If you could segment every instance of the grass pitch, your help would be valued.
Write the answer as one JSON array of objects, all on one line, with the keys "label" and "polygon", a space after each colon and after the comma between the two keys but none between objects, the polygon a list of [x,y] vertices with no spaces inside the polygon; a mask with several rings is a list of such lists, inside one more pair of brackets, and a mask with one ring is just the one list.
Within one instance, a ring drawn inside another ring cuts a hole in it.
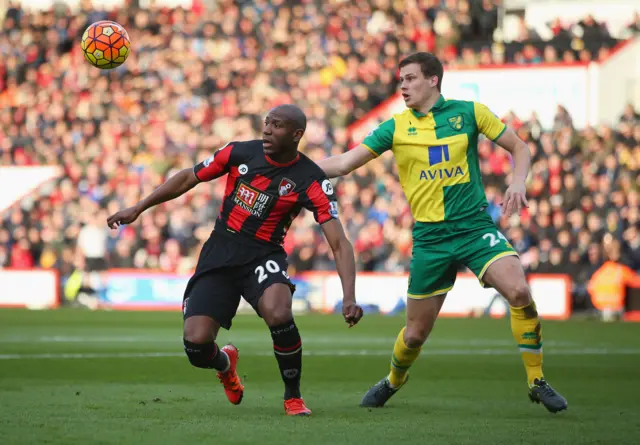
[{"label": "grass pitch", "polygon": [[245,379],[245,398],[240,406],[231,406],[213,372],[192,368],[182,352],[181,313],[127,313],[62,310],[43,312],[0,310],[0,444],[14,444],[306,444],[591,444],[640,443],[640,324],[605,324],[591,321],[543,322],[545,366],[547,380],[569,400],[569,410],[555,415],[528,401],[524,372],[506,320],[441,319],[411,372],[412,380],[382,409],[362,409],[357,405],[366,390],[386,374],[392,346],[404,317],[365,316],[360,325],[349,330],[338,316],[309,315],[296,318],[304,340],[303,395],[314,415],[309,418],[286,418],[282,405],[283,388],[272,351],[270,336],[262,321],[254,316],[237,316],[232,332],[221,331],[220,342],[231,341],[240,348],[239,374]]}]

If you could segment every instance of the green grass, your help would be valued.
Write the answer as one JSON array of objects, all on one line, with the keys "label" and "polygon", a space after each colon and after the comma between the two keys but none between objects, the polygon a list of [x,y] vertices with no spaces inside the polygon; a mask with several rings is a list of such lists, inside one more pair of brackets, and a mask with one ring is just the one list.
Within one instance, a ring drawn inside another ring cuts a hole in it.
[{"label": "green grass", "polygon": [[0,444],[296,444],[535,444],[640,443],[640,324],[604,324],[592,321],[544,322],[546,378],[569,400],[569,411],[554,415],[527,400],[524,372],[506,320],[442,319],[413,369],[411,382],[383,409],[370,410],[357,407],[364,392],[387,372],[391,347],[404,318],[398,317],[366,316],[358,327],[349,330],[337,316],[298,316],[305,352],[302,393],[313,412],[312,418],[286,418],[282,406],[282,385],[272,353],[269,333],[256,316],[237,316],[232,332],[222,332],[220,342],[233,341],[240,349],[239,373],[245,378],[245,398],[240,406],[229,405],[213,372],[192,368],[182,354],[181,313],[125,313],[64,310],[45,312],[2,310],[0,314]]}]

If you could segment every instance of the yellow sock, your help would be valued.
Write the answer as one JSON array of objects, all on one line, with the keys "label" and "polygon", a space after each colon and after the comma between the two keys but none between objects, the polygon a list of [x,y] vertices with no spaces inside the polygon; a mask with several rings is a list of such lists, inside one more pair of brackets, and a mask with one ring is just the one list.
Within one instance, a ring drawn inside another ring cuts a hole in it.
[{"label": "yellow sock", "polygon": [[391,371],[388,377],[391,386],[396,388],[400,386],[405,382],[407,372],[412,364],[419,355],[422,347],[412,348],[407,347],[404,341],[404,337],[405,327],[400,332],[395,342],[391,362]]},{"label": "yellow sock", "polygon": [[533,302],[527,306],[510,308],[511,329],[520,351],[527,375],[528,384],[531,386],[535,379],[543,379],[542,364],[543,360],[542,347],[542,334],[535,303]]}]

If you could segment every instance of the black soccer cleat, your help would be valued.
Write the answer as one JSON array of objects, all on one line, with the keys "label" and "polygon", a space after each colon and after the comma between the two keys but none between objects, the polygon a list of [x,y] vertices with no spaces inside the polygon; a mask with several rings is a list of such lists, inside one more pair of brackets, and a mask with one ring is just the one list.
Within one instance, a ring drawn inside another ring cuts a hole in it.
[{"label": "black soccer cleat", "polygon": [[555,390],[543,379],[535,379],[534,384],[529,388],[529,392],[528,394],[531,401],[537,403],[542,403],[548,411],[555,413],[567,409],[568,405],[567,400]]},{"label": "black soccer cleat", "polygon": [[367,391],[360,404],[361,407],[376,408],[383,407],[388,400],[403,386],[405,385],[408,380],[408,374],[403,384],[397,388],[392,388],[387,376]]}]

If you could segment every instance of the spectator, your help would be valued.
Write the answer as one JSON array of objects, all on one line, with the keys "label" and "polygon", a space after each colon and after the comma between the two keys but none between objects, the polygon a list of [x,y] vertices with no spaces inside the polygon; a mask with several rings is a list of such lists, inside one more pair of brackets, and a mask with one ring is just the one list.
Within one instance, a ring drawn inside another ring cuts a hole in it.
[{"label": "spectator", "polygon": [[585,18],[578,22],[578,26],[582,29],[583,37],[586,40],[590,39],[594,40],[609,37],[609,33],[607,29],[605,24],[598,23],[591,14]]},{"label": "spectator", "polygon": [[88,272],[104,271],[107,267],[106,261],[107,253],[106,247],[107,243],[107,229],[104,223],[105,219],[102,218],[97,214],[90,217],[88,223],[80,230],[78,238],[78,244],[79,252],[85,259]]},{"label": "spectator", "polygon": [[606,252],[607,260],[592,276],[589,283],[589,289],[594,307],[600,311],[604,321],[610,321],[620,316],[624,308],[624,300],[626,292],[626,286],[640,286],[640,276],[628,267],[621,263],[621,248],[619,240],[611,239],[606,245]]},{"label": "spectator", "polygon": [[29,242],[26,238],[22,238],[14,245],[11,251],[11,266],[15,268],[22,269],[26,269],[33,268],[36,264],[34,260],[33,256],[31,252],[31,246]]},{"label": "spectator", "polygon": [[622,237],[625,242],[623,246],[625,250],[625,257],[629,259],[627,265],[638,273],[640,273],[640,236],[638,224],[633,224],[624,232]]},{"label": "spectator", "polygon": [[537,33],[533,28],[529,27],[523,15],[517,18],[517,29],[518,27],[517,36],[514,41],[521,43],[527,42],[533,40],[539,40],[540,36]]},{"label": "spectator", "polygon": [[491,39],[498,22],[498,10],[492,0],[482,0],[481,7],[477,17],[477,34],[481,37],[487,39]]},{"label": "spectator", "polygon": [[624,111],[620,118],[620,122],[628,124],[635,125],[640,121],[640,113],[636,112],[632,104],[627,104],[624,109]]}]

